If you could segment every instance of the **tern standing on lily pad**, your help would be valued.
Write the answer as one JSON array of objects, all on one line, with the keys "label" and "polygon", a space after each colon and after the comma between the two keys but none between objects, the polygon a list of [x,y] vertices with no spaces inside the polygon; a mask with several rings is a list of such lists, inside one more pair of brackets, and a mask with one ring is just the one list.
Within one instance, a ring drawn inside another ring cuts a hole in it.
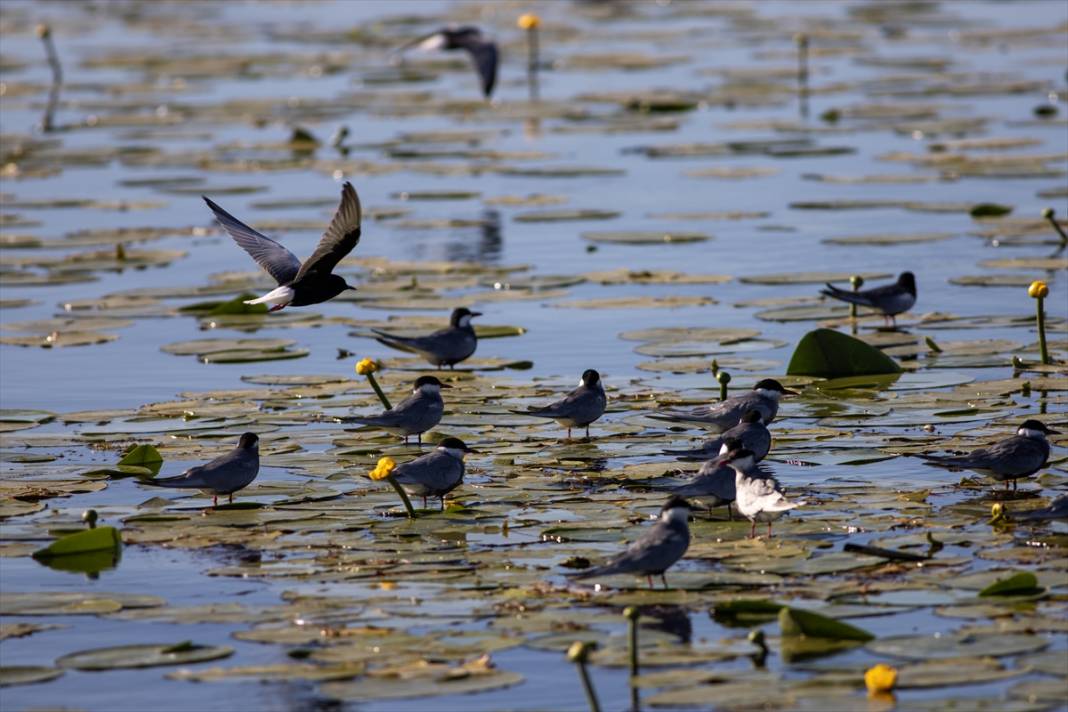
[{"label": "tern standing on lily pad", "polygon": [[434,451],[398,466],[392,472],[393,477],[410,495],[422,497],[425,510],[427,497],[439,497],[441,501],[441,509],[444,510],[444,497],[462,483],[465,472],[464,455],[477,452],[468,447],[458,438],[449,437],[442,440]]},{"label": "tern standing on lily pad", "polygon": [[488,99],[491,95],[496,82],[499,52],[496,44],[484,38],[479,28],[472,26],[449,26],[419,38],[401,47],[401,52],[414,47],[423,50],[433,50],[438,49],[448,51],[463,50],[469,54],[479,78],[483,96]]},{"label": "tern standing on lily pad", "polygon": [[477,347],[477,337],[471,323],[471,319],[482,314],[478,312],[473,312],[461,306],[452,312],[449,326],[422,337],[404,337],[373,329],[379,342],[391,348],[419,354],[432,365],[439,367],[446,365],[452,368],[472,355]]},{"label": "tern standing on lily pad", "polygon": [[622,552],[604,565],[570,575],[578,579],[628,573],[639,574],[647,577],[649,587],[653,588],[652,576],[660,575],[665,589],[668,587],[665,575],[666,570],[683,557],[690,544],[688,521],[691,508],[687,500],[674,495],[662,507],[658,521]]},{"label": "tern standing on lily pad", "polygon": [[794,391],[784,388],[778,380],[768,378],[757,382],[749,393],[734,396],[720,402],[686,411],[659,411],[651,416],[656,419],[684,423],[694,423],[721,432],[737,426],[746,413],[753,410],[757,411],[765,424],[770,424],[777,415],[780,398],[784,395],[799,395]]},{"label": "tern standing on lily pad", "polygon": [[1017,479],[1033,475],[1047,463],[1051,450],[1047,434],[1059,434],[1036,419],[1028,419],[1019,426],[1014,436],[999,441],[987,447],[974,450],[964,455],[950,456],[921,455],[929,464],[954,469],[967,469],[986,475],[999,482],[1005,482],[1007,490],[1010,479],[1015,490]]},{"label": "tern standing on lily pad", "polygon": [[512,411],[518,414],[554,419],[567,429],[567,436],[570,440],[572,428],[585,428],[587,440],[589,436],[589,425],[601,417],[606,409],[606,395],[598,371],[588,368],[582,375],[579,386],[562,399],[541,408],[532,408],[526,411]]},{"label": "tern standing on lily pad", "polygon": [[901,274],[896,282],[866,290],[854,291],[844,290],[827,283],[821,294],[846,302],[871,308],[883,314],[884,318],[896,327],[896,315],[908,311],[916,303],[917,293],[915,278],[912,272],[906,271]]},{"label": "tern standing on lily pad", "polygon": [[417,441],[421,443],[421,435],[436,426],[442,418],[444,407],[441,388],[452,388],[433,376],[420,376],[414,383],[412,394],[392,408],[374,416],[357,416],[345,418],[344,422],[348,422],[378,427],[390,433],[403,436],[407,442],[408,436],[417,435]]},{"label": "tern standing on lily pad", "polygon": [[202,196],[220,224],[230,235],[278,284],[277,288],[260,297],[244,302],[248,304],[268,304],[272,312],[291,306],[306,306],[325,302],[347,290],[356,290],[341,277],[331,273],[337,264],[356,247],[360,239],[362,211],[358,196],[351,183],[346,182],[342,189],[340,204],[316,249],[303,263],[285,247],[236,219],[207,197]]},{"label": "tern standing on lily pad", "polygon": [[768,539],[772,537],[772,522],[790,510],[806,503],[802,501],[792,502],[786,499],[778,482],[772,477],[754,476],[756,462],[754,454],[748,450],[743,449],[731,452],[726,462],[735,472],[735,506],[741,514],[751,521],[750,538],[756,538],[756,522],[766,522]]},{"label": "tern standing on lily pad", "polygon": [[251,484],[258,474],[259,466],[258,436],[252,433],[244,433],[240,438],[238,445],[230,452],[202,465],[193,467],[178,476],[160,479],[144,480],[143,484],[160,487],[186,489],[197,489],[213,497],[213,506],[217,506],[218,495],[229,495],[229,502],[233,503],[233,494]]}]

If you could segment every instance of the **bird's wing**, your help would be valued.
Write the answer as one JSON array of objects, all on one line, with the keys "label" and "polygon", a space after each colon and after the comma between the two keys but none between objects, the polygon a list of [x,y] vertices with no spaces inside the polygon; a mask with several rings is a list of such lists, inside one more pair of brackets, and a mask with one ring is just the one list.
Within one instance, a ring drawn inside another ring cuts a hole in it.
[{"label": "bird's wing", "polygon": [[625,552],[618,557],[621,563],[625,561],[629,571],[660,571],[666,569],[683,555],[688,547],[689,542],[684,530],[677,529],[659,521],[641,537],[629,546]]},{"label": "bird's wing", "polygon": [[874,307],[870,294],[871,290],[859,292],[844,290],[827,283],[826,289],[821,290],[821,294],[850,303],[871,307]]},{"label": "bird's wing", "polygon": [[499,53],[497,45],[493,42],[472,38],[463,42],[462,46],[470,55],[480,79],[483,95],[488,98],[492,93],[496,82]]},{"label": "bird's wing", "polygon": [[346,182],[342,189],[341,200],[330,224],[326,230],[314,252],[308,257],[300,268],[296,278],[299,279],[310,273],[329,274],[342,259],[354,249],[360,240],[362,211],[358,195],[350,182]]},{"label": "bird's wing", "polygon": [[378,336],[377,340],[383,344],[403,351],[421,353],[433,353],[435,343],[433,339],[433,335],[421,337],[404,337],[372,329],[373,332]]},{"label": "bird's wing", "polygon": [[582,403],[582,399],[587,396],[587,389],[580,386],[565,397],[545,406],[532,408],[528,412],[527,414],[542,417],[565,417],[571,414]]},{"label": "bird's wing", "polygon": [[206,465],[196,466],[189,469],[179,475],[166,478],[157,478],[150,480],[145,480],[144,483],[154,486],[177,488],[197,488],[211,486],[209,479],[211,471],[207,469],[211,464]]},{"label": "bird's wing", "polygon": [[298,274],[301,269],[301,264],[298,258],[282,245],[258,232],[234,217],[208,198],[202,195],[205,202],[215,215],[217,221],[230,235],[235,242],[241,247],[269,274],[281,285],[291,282]]}]

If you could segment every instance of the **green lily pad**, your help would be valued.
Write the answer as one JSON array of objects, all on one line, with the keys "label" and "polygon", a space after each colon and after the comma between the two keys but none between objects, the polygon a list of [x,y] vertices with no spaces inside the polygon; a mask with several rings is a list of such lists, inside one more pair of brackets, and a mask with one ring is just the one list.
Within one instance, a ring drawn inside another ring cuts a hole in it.
[{"label": "green lily pad", "polygon": [[865,642],[873,640],[875,636],[868,632],[856,627],[819,614],[790,607],[783,607],[779,612],[778,617],[780,628],[783,636],[801,636],[834,640],[844,640]]},{"label": "green lily pad", "polygon": [[87,671],[97,671],[191,664],[224,658],[233,654],[233,648],[226,646],[201,646],[184,642],[177,644],[140,644],[99,648],[77,652],[62,656],[55,661],[59,667]]},{"label": "green lily pad", "polygon": [[979,593],[979,597],[1026,595],[1032,595],[1044,592],[1044,588],[1039,586],[1037,577],[1032,572],[1021,572],[1006,578],[1000,579],[982,589]]},{"label": "green lily pad", "polygon": [[613,219],[620,216],[620,212],[607,210],[591,209],[561,209],[555,210],[534,211],[516,214],[513,219],[518,222],[530,223],[576,221],[604,220]]},{"label": "green lily pad", "polygon": [[163,458],[155,447],[149,444],[143,444],[135,447],[125,454],[118,464],[119,466],[142,467],[146,469],[153,475],[158,474],[163,464]]},{"label": "green lily pad", "polygon": [[0,687],[40,683],[53,680],[64,674],[63,669],[43,666],[0,666]]},{"label": "green lily pad", "polygon": [[675,244],[702,242],[709,240],[710,236],[704,234],[673,231],[605,231],[603,232],[585,232],[581,235],[583,239],[596,243],[638,245],[652,245],[668,243],[677,243]]},{"label": "green lily pad", "polygon": [[858,339],[830,329],[818,329],[808,333],[802,338],[794,352],[787,368],[787,375],[801,375],[833,378],[901,373],[902,369],[895,361],[877,349]]},{"label": "green lily pad", "polygon": [[32,555],[35,560],[46,561],[56,558],[101,551],[114,551],[121,548],[121,535],[117,529],[109,526],[88,529],[60,538],[48,546],[35,551]]},{"label": "green lily pad", "polygon": [[994,203],[981,203],[974,206],[970,209],[969,213],[972,218],[995,218],[1004,216],[1010,214],[1013,210],[1012,206],[1007,206]]},{"label": "green lily pad", "polygon": [[939,659],[978,656],[1001,657],[1041,651],[1049,645],[1049,641],[1042,636],[1023,634],[972,635],[964,634],[943,634],[935,636],[915,635],[880,638],[868,643],[867,648],[874,653],[893,657],[918,660],[925,659]]}]

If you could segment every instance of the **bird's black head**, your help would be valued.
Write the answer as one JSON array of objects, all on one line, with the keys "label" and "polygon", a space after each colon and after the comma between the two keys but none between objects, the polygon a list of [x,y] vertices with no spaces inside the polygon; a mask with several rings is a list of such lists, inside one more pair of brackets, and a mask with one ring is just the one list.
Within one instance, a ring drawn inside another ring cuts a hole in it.
[{"label": "bird's black head", "polygon": [[249,432],[242,434],[239,440],[238,447],[242,449],[250,449],[256,447],[258,444],[259,438],[256,434]]},{"label": "bird's black head", "polygon": [[464,442],[457,438],[451,437],[447,437],[440,441],[436,447],[446,449],[457,450],[466,453],[475,453],[476,451],[466,446]]},{"label": "bird's black head", "polygon": [[728,462],[739,462],[748,459],[753,459],[755,462],[755,454],[749,449],[742,448],[731,452],[728,457]]},{"label": "bird's black head", "polygon": [[674,495],[667,500],[661,509],[662,513],[667,512],[673,509],[682,508],[688,510],[692,509],[690,503],[685,499],[677,495]]},{"label": "bird's black head", "polygon": [[583,372],[581,379],[583,385],[590,387],[597,385],[600,381],[600,374],[595,369],[588,369]]},{"label": "bird's black head", "polygon": [[782,394],[797,395],[797,392],[787,389],[777,380],[768,378],[769,379],[763,379],[756,383],[753,388],[755,390],[763,390]]},{"label": "bird's black head", "polygon": [[1052,430],[1040,421],[1033,419],[1027,419],[1019,426],[1019,430],[1028,430],[1040,432],[1046,434],[1059,434],[1059,431]]},{"label": "bird's black head", "polygon": [[357,288],[348,285],[344,278],[338,275],[330,274],[325,280],[323,288],[323,302],[340,294],[344,291],[353,290]]},{"label": "bird's black head", "polygon": [[901,273],[897,282],[900,287],[904,289],[912,295],[915,296],[917,292],[916,287],[915,277],[913,273],[909,271]]},{"label": "bird's black head", "polygon": [[741,419],[741,422],[746,423],[760,423],[762,420],[761,412],[755,409],[750,409],[744,413]]},{"label": "bird's black head", "polygon": [[469,326],[471,318],[481,316],[481,312],[474,312],[464,307],[458,307],[452,313],[450,319],[450,325],[453,327],[465,327]]},{"label": "bird's black head", "polygon": [[443,383],[437,378],[433,376],[428,376],[420,376],[415,382],[413,388],[417,390],[418,389],[425,385],[430,385],[437,386],[440,388],[450,388],[452,387]]}]

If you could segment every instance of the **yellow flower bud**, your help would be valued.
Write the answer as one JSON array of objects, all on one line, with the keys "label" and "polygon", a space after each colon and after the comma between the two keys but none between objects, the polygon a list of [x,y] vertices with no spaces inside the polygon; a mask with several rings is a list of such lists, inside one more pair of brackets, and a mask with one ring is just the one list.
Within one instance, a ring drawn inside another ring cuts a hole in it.
[{"label": "yellow flower bud", "polygon": [[1049,293],[1049,289],[1046,283],[1041,280],[1037,280],[1032,282],[1028,289],[1028,295],[1034,299],[1045,298]]},{"label": "yellow flower bud", "polygon": [[355,369],[358,375],[364,376],[372,374],[379,370],[379,366],[376,362],[369,358],[364,358],[356,364]]},{"label": "yellow flower bud", "polygon": [[891,691],[896,684],[897,670],[890,666],[880,663],[867,670],[864,677],[866,687],[870,695],[877,695]]},{"label": "yellow flower bud", "polygon": [[384,479],[389,476],[396,466],[396,462],[391,458],[386,456],[379,459],[375,468],[369,473],[370,479],[377,481]]},{"label": "yellow flower bud", "polygon": [[530,13],[526,13],[517,18],[517,25],[520,29],[527,30],[537,29],[540,25],[540,19],[536,14]]},{"label": "yellow flower bud", "polygon": [[51,29],[49,25],[42,23],[36,25],[35,30],[36,34],[39,39],[44,39],[50,37],[51,33]]}]

